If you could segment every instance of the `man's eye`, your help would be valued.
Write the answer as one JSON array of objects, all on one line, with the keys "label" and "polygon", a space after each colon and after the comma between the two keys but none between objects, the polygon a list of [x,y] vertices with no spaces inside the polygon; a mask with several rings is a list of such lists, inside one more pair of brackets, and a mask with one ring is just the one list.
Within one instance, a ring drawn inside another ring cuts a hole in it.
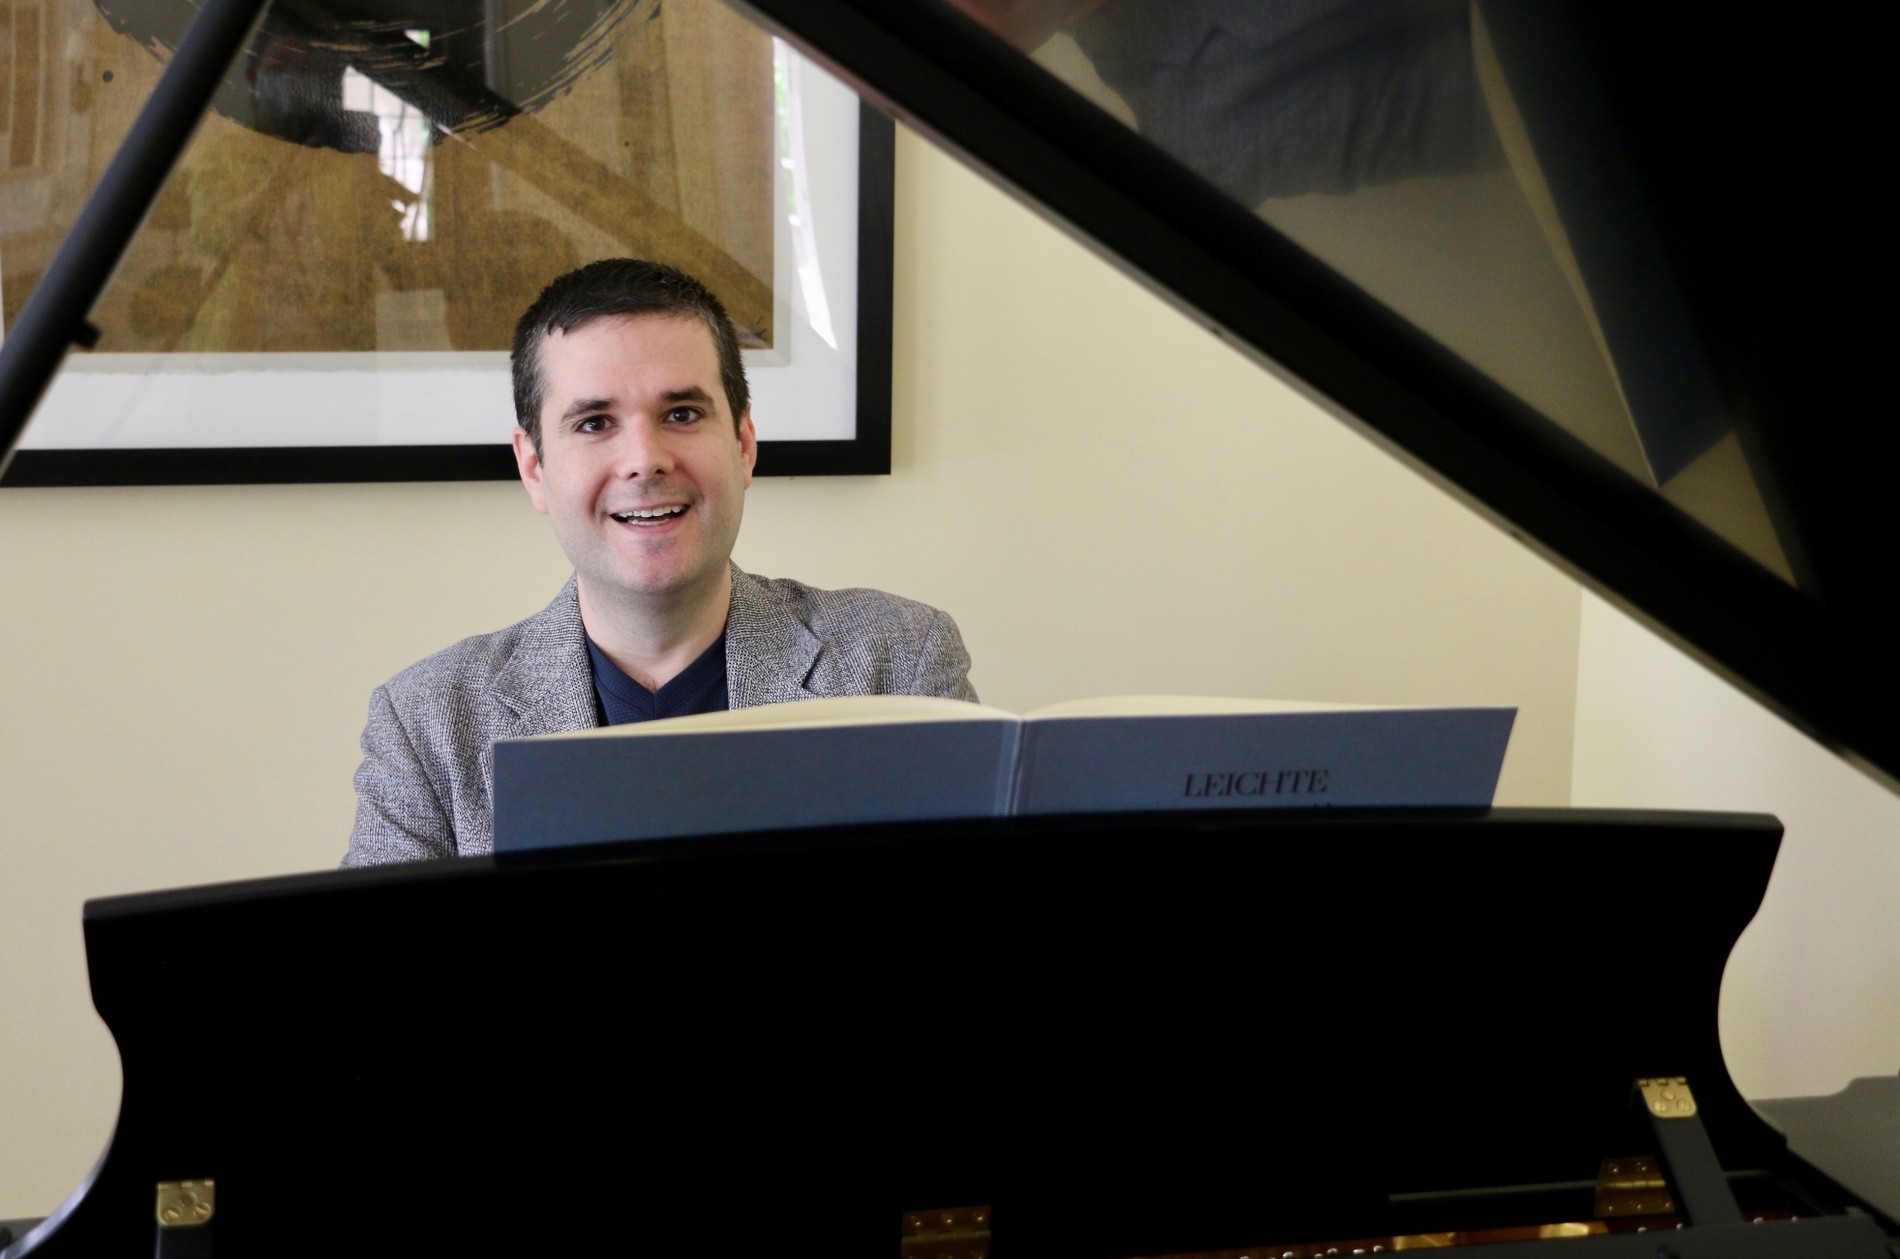
[{"label": "man's eye", "polygon": [[578,421],[575,426],[575,431],[587,434],[598,433],[604,431],[608,423],[606,417],[596,416],[590,416]]},{"label": "man's eye", "polygon": [[678,407],[668,412],[665,418],[670,423],[680,424],[691,423],[701,418],[702,413],[698,408],[688,407]]}]

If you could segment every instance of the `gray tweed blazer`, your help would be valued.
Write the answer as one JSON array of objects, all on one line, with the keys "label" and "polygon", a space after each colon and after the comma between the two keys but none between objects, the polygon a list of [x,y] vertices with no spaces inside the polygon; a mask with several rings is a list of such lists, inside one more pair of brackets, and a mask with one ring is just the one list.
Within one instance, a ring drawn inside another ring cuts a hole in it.
[{"label": "gray tweed blazer", "polygon": [[[492,849],[492,743],[499,738],[575,731],[600,724],[575,583],[572,578],[546,609],[499,632],[469,638],[408,668],[372,693],[362,744],[363,760],[354,778],[358,804],[345,867],[484,853]],[[869,589],[818,590],[790,580],[752,577],[735,568],[726,632],[729,703],[737,708],[826,697],[893,693],[976,699],[967,676],[970,660],[952,618],[928,606]]]}]

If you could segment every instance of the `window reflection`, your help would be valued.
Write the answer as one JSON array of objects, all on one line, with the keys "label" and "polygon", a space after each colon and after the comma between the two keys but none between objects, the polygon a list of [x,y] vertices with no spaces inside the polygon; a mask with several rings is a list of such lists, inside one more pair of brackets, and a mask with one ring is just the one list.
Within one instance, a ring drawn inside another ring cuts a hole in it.
[{"label": "window reflection", "polygon": [[421,242],[429,240],[429,208],[428,203],[430,124],[427,118],[407,101],[350,67],[342,75],[342,106],[345,113],[369,114],[375,119],[378,132],[378,168],[412,195],[392,203],[402,215],[401,231],[405,242]]}]

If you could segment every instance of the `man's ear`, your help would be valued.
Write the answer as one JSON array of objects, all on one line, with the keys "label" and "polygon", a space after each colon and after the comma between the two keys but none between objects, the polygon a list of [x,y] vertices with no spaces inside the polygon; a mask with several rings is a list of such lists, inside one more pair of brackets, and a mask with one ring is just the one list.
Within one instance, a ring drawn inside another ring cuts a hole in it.
[{"label": "man's ear", "polygon": [[519,475],[536,510],[546,515],[547,507],[541,472],[541,462],[532,439],[525,429],[518,426],[513,433],[512,442]]},{"label": "man's ear", "polygon": [[749,402],[739,421],[738,432],[745,472],[744,483],[747,488],[751,485],[758,452],[758,444]]}]

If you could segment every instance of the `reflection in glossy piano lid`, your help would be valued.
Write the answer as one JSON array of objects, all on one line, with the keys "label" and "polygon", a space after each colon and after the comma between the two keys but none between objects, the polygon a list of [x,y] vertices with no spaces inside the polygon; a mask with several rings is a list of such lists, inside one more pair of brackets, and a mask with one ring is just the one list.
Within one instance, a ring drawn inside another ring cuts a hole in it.
[{"label": "reflection in glossy piano lid", "polygon": [[1878,358],[1833,316],[1844,280],[1864,269],[1862,237],[1842,223],[1840,197],[1805,181],[1857,170],[1853,115],[1842,103],[1854,72],[1835,30],[1785,13],[1746,22],[1672,21],[1648,8],[1569,1],[1331,0],[1296,5],[1187,0],[744,0],[744,6],[836,66],[866,92],[981,167],[1276,371],[1283,372],[1801,726],[1892,784],[1900,777],[1900,679],[1885,607],[1895,497],[1885,483],[1890,425],[1867,418]]}]

